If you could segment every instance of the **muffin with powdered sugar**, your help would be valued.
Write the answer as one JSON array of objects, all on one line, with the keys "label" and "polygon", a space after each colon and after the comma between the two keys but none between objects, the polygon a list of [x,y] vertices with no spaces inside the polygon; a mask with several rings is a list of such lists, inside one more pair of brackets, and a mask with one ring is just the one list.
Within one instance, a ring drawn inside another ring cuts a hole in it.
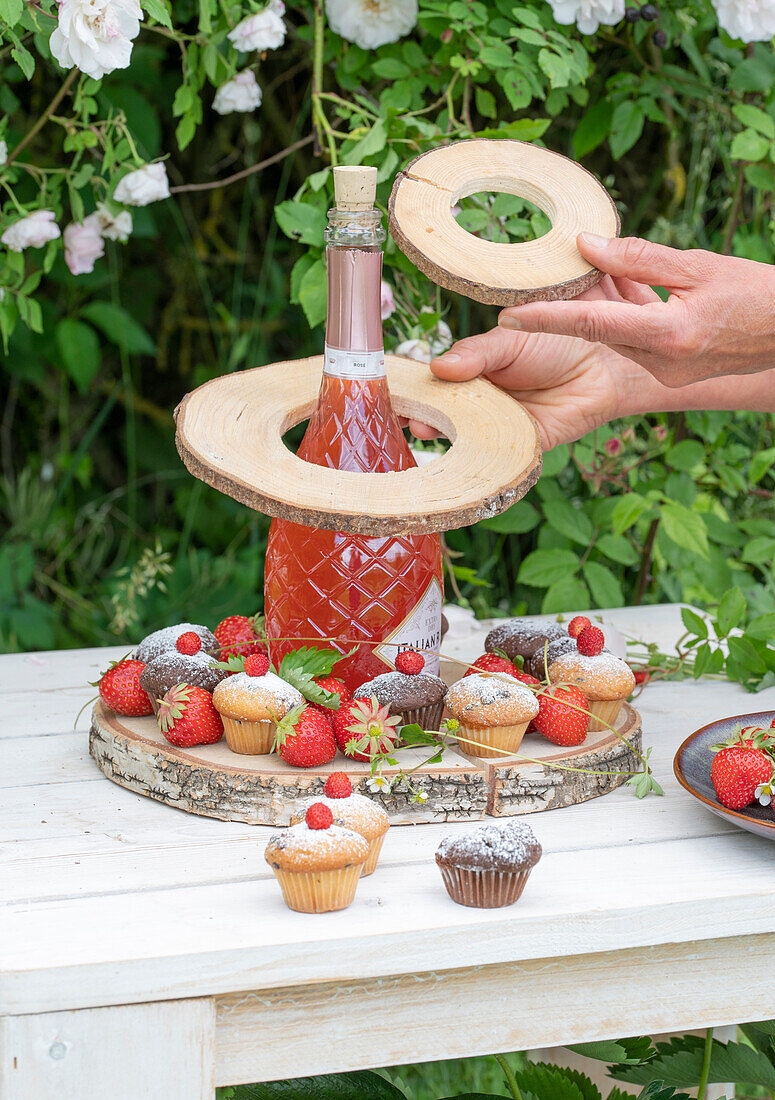
[{"label": "muffin with powdered sugar", "polygon": [[541,858],[542,848],[529,826],[521,822],[486,823],[471,831],[445,837],[437,850],[435,858],[450,897],[457,903],[473,907],[490,908],[512,904],[521,896],[531,870]]}]

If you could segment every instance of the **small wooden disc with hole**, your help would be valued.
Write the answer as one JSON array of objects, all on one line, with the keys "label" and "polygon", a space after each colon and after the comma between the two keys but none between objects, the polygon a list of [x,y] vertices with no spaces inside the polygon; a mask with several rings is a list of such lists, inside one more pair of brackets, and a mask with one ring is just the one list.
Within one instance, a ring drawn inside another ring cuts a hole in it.
[{"label": "small wooden disc with hole", "polygon": [[482,378],[455,384],[436,379],[425,364],[390,355],[386,356],[387,377],[395,412],[433,425],[453,442],[449,450],[421,467],[400,472],[375,474],[334,470],[303,461],[285,446],[282,437],[287,430],[310,416],[316,405],[323,364],[322,357],[284,362],[216,378],[186,396],[176,410],[176,447],[192,475],[257,511],[312,527],[375,536],[402,533],[429,533],[458,528],[501,513],[524,496],[539,478],[542,459],[539,433],[534,420],[514,398]]},{"label": "small wooden disc with hole", "polygon": [[[607,237],[618,236],[621,222],[611,197],[599,181],[582,166],[560,154],[523,142],[504,139],[472,139],[437,148],[414,159],[396,178],[389,203],[390,233],[400,248],[419,269],[437,284],[483,303],[510,306],[536,301],[569,299],[594,286],[603,275],[579,253],[575,239],[582,230]],[[451,209],[462,198],[481,192],[499,192],[517,195],[535,204],[550,218],[552,230],[536,240],[520,243],[497,243],[476,237],[457,224]]]}]

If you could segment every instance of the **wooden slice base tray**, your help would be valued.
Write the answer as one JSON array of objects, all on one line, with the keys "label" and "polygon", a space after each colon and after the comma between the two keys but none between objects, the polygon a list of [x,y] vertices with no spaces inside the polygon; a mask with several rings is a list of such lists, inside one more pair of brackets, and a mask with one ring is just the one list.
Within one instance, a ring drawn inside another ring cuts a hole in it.
[{"label": "wooden slice base tray", "polygon": [[[275,755],[250,757],[233,754],[225,743],[183,750],[166,743],[153,718],[125,718],[106,708],[100,700],[93,710],[89,752],[105,775],[119,785],[190,813],[260,825],[286,825],[299,799],[321,793],[326,776],[332,771],[346,771],[360,790],[383,803],[393,824],[451,821],[532,813],[579,803],[611,791],[622,784],[639,765],[633,749],[641,750],[641,720],[638,712],[625,703],[618,725],[619,737],[607,732],[588,734],[585,744],[569,751],[552,745],[535,734],[526,736],[520,753],[540,761],[532,764],[508,758],[491,761],[469,759],[457,749],[447,749],[441,763],[418,770],[413,777],[430,796],[424,805],[415,804],[401,788],[386,795],[373,795],[365,788],[370,766],[338,756],[333,763],[319,769],[294,769]],[[429,755],[425,750],[405,749],[396,754],[404,767]],[[611,773],[604,775],[559,770],[553,763]]]}]

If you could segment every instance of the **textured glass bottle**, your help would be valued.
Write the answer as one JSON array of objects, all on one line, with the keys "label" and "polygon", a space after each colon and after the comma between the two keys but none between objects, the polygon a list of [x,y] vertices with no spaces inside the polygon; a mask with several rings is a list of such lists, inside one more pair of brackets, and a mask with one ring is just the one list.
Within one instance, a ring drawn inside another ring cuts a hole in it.
[{"label": "textured glass bottle", "polygon": [[[285,652],[318,638],[336,639],[336,647],[345,650],[360,642],[356,655],[339,663],[335,670],[351,689],[392,667],[396,654],[404,645],[437,650],[440,643],[443,574],[439,535],[369,537],[325,531],[273,519],[267,549],[265,580],[266,627],[272,659],[277,662]],[[411,468],[415,463],[392,407],[385,374],[380,311],[383,230],[380,213],[373,208],[376,169],[338,168],[334,170],[337,207],[330,211],[326,234],[328,294],[324,372],[318,402],[298,452],[306,461],[343,470],[379,473]],[[426,654],[427,671],[438,671],[438,659]]]}]

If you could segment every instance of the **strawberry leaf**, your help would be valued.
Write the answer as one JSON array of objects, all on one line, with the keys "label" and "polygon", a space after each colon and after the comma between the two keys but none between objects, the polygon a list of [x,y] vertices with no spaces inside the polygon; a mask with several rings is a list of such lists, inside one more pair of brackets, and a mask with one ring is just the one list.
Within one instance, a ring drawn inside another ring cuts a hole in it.
[{"label": "strawberry leaf", "polygon": [[330,675],[336,662],[354,655],[357,651],[357,645],[351,652],[343,654],[336,650],[304,647],[286,654],[279,666],[278,674],[303,694],[307,700],[333,710],[339,709],[340,699],[338,695],[327,691],[314,683],[315,678]]}]

